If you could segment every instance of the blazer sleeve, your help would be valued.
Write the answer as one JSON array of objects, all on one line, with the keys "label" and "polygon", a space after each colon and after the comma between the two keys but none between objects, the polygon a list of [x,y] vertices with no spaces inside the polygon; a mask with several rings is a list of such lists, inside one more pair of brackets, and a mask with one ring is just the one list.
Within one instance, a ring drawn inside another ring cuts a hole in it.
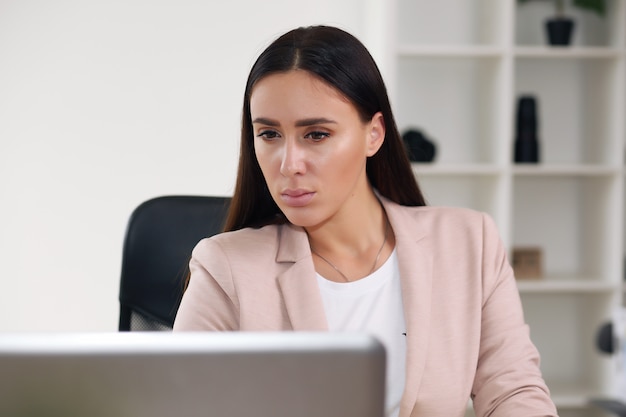
[{"label": "blazer sleeve", "polygon": [[239,326],[238,302],[232,278],[232,272],[225,253],[216,241],[209,238],[201,240],[193,250],[190,262],[190,277],[188,286],[182,298],[174,323],[174,331],[191,331],[220,330],[224,331],[237,330]]},{"label": "blazer sleeve", "polygon": [[477,416],[507,417],[516,416],[535,417],[557,416],[556,408],[551,400],[549,391],[542,377],[539,366],[539,354],[530,338],[529,329],[524,320],[522,306],[512,268],[507,259],[507,255],[493,220],[488,215],[483,215],[483,258],[482,262],[483,282],[483,291],[480,348],[477,369],[472,391],[473,404]]}]

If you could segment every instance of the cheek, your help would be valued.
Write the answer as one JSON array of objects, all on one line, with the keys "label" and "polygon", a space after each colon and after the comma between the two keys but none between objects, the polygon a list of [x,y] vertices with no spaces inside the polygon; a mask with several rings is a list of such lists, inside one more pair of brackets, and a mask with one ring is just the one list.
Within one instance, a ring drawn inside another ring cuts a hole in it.
[{"label": "cheek", "polygon": [[270,150],[262,143],[258,144],[256,140],[255,141],[254,151],[258,163],[264,175],[267,176],[271,167],[271,162],[272,158]]},{"label": "cheek", "polygon": [[[346,141],[346,145],[339,150],[333,155],[328,158],[327,165],[330,165],[337,175],[341,174],[345,180],[350,180],[346,177],[351,177],[358,174],[365,163],[366,159],[365,149],[361,142],[354,139],[350,141]],[[343,178],[339,177],[340,181]]]}]

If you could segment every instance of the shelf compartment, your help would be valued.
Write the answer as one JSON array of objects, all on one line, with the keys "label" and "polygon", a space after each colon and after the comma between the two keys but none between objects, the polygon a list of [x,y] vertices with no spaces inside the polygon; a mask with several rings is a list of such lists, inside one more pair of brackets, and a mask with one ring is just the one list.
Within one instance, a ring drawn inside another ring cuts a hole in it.
[{"label": "shelf compartment", "polygon": [[504,102],[499,91],[504,81],[503,60],[496,58],[470,58],[448,57],[435,58],[403,57],[398,60],[398,79],[403,80],[396,94],[398,99],[394,106],[398,125],[402,134],[409,128],[420,130],[435,143],[437,150],[435,162],[445,164],[498,164],[505,153],[501,148],[507,145],[500,140],[503,126],[510,115],[505,112],[509,104]]},{"label": "shelf compartment", "polygon": [[462,173],[458,174],[427,174],[418,172],[417,177],[421,188],[429,205],[436,206],[443,206],[464,207],[489,213],[499,225],[504,215],[502,207],[502,197],[503,177],[495,175],[467,175]]},{"label": "shelf compartment", "polygon": [[[622,108],[621,103],[614,90],[622,74],[623,67],[618,59],[585,59],[570,57],[566,59],[540,59],[524,57],[516,59],[515,96],[534,95],[538,101],[538,135],[540,147],[540,161],[549,164],[586,164],[619,165],[623,164],[622,114],[616,110]],[[514,113],[517,103],[513,103]]]},{"label": "shelf compartment", "polygon": [[494,45],[499,43],[505,38],[504,34],[507,29],[505,16],[507,3],[500,0],[476,0],[469,2],[465,1],[441,0],[435,2],[422,0],[398,0],[396,17],[398,30],[397,34],[399,43],[410,43],[440,45]]},{"label": "shelf compartment", "polygon": [[613,378],[614,363],[611,357],[600,352],[596,347],[596,337],[598,329],[611,317],[611,307],[614,303],[614,296],[610,294],[554,294],[522,293],[521,296],[526,320],[530,327],[532,339],[541,354],[541,367],[544,378],[551,390],[557,406],[582,407],[586,406],[588,400],[609,389]]},{"label": "shelf compartment", "polygon": [[619,283],[619,268],[621,268],[619,236],[615,233],[616,221],[620,216],[618,201],[620,197],[619,183],[619,175],[609,176],[572,177],[566,176],[541,176],[515,177],[513,181],[513,247],[540,247],[543,253],[543,268],[546,281],[559,277],[599,283],[614,284]]},{"label": "shelf compartment", "polygon": [[[622,20],[624,13],[624,5],[622,0],[607,0],[606,16],[600,16],[593,12],[579,9],[572,6],[570,1],[566,2],[566,10],[565,14],[576,21],[571,46],[623,46]],[[550,2],[527,2],[516,7],[515,20],[515,44],[520,45],[546,45],[547,43],[544,24],[545,20],[554,16],[554,5]]]}]

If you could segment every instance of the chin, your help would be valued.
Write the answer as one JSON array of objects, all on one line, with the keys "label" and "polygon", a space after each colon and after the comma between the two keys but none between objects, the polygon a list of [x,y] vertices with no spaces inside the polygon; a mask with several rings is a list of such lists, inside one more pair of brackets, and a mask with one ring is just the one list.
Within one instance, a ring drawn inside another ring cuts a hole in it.
[{"label": "chin", "polygon": [[317,216],[309,210],[304,209],[300,208],[296,209],[290,208],[281,208],[281,210],[289,222],[294,225],[300,227],[307,228],[312,227],[320,223],[318,216]]}]

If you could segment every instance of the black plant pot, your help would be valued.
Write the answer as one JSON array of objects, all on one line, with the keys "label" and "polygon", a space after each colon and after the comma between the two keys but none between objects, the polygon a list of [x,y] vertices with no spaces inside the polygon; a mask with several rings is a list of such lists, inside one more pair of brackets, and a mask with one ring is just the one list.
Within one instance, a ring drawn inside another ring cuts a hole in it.
[{"label": "black plant pot", "polygon": [[546,28],[546,32],[549,44],[555,46],[568,46],[570,45],[574,27],[574,22],[571,18],[559,17],[547,20],[545,24]]}]

